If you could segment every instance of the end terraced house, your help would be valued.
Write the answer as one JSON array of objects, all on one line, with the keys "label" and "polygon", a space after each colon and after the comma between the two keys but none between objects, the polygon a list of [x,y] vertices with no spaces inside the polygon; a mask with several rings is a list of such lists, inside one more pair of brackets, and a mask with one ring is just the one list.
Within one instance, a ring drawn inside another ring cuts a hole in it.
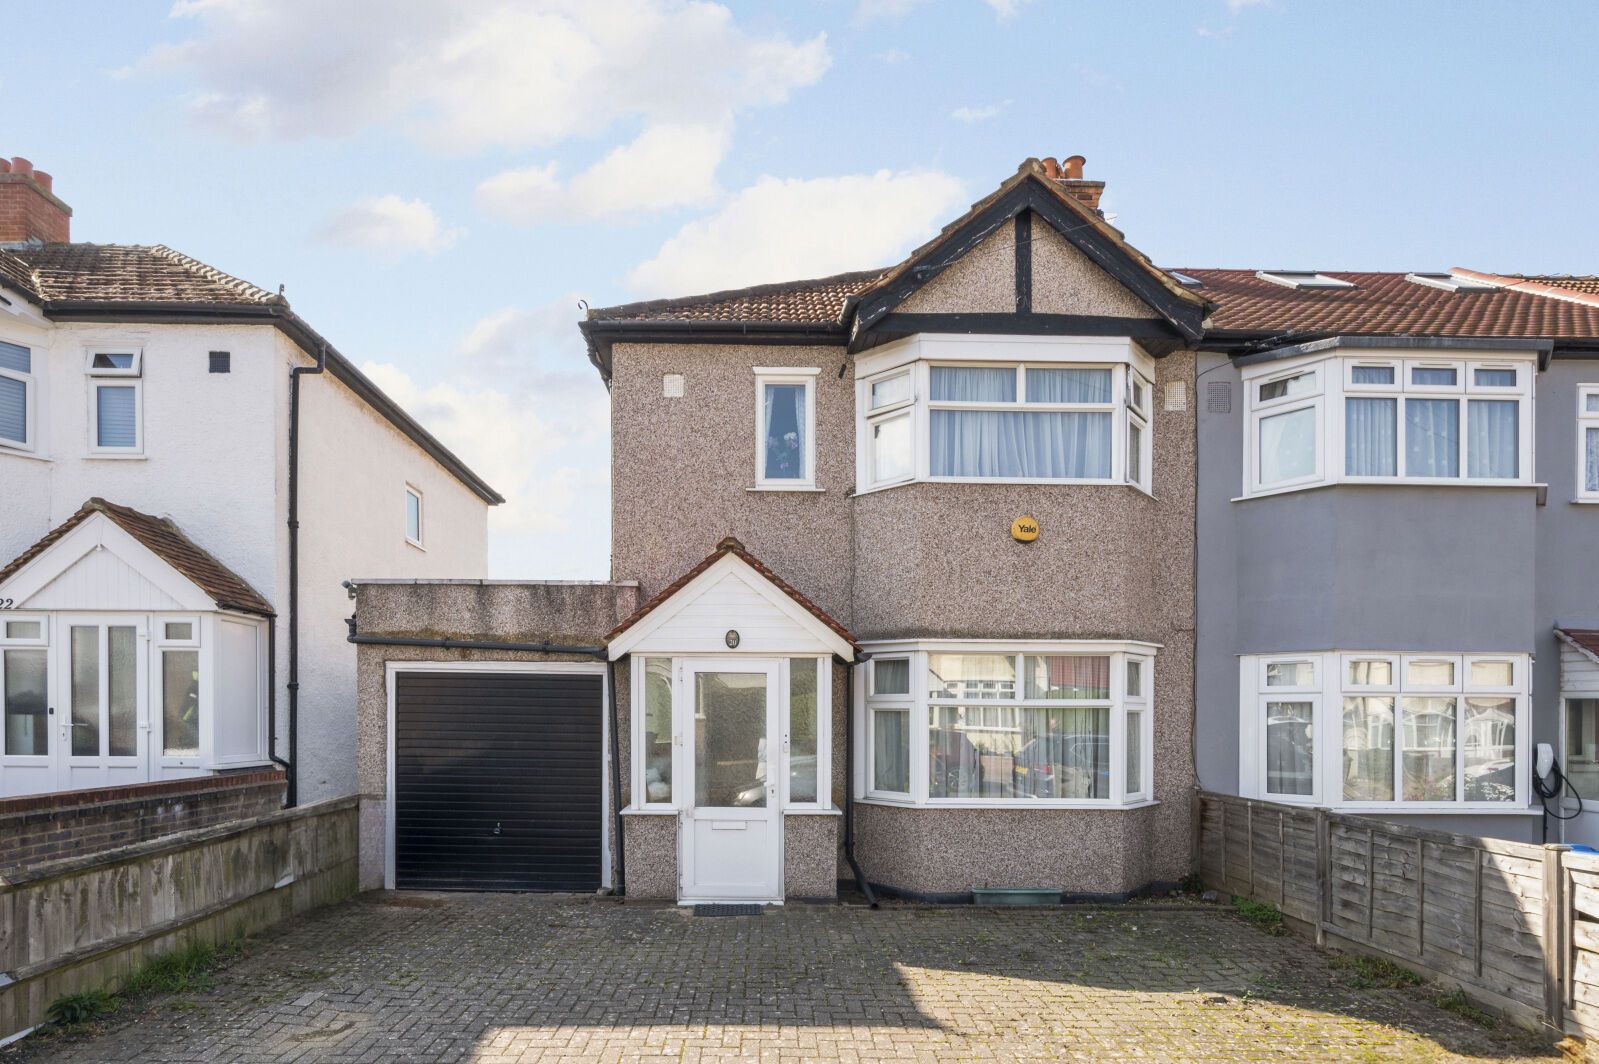
[{"label": "end terraced house", "polygon": [[[613,585],[425,589],[364,583],[357,624],[375,640],[438,630],[439,617],[494,617],[459,636],[523,640],[503,653],[363,650],[363,791],[371,798],[366,883],[591,887],[625,878],[629,895],[706,902],[828,896],[852,878],[915,897],[968,898],[975,888],[1024,887],[1113,896],[1183,879],[1192,869],[1194,787],[1526,839],[1544,830],[1532,772],[1536,744],[1550,744],[1579,786],[1593,786],[1599,710],[1599,580],[1599,300],[1581,280],[1472,273],[1370,273],[1156,267],[1107,222],[1079,158],[1032,160],[903,262],[887,269],[589,311],[581,329],[613,399]],[[441,843],[436,821],[440,770],[472,775],[469,739],[452,752],[429,747],[441,698],[493,707],[495,685],[541,704],[547,723],[587,722],[582,742],[524,755],[542,770],[456,813],[464,830]],[[1571,842],[1595,832],[1581,820],[1565,828]],[[527,812],[557,803],[558,824]]]}]

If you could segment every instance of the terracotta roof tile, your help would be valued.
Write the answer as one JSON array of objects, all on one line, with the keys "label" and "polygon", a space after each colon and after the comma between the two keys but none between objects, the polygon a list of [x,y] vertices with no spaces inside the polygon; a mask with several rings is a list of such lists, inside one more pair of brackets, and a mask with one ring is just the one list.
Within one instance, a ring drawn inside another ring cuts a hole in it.
[{"label": "terracotta roof tile", "polygon": [[604,642],[608,643],[639,622],[726,555],[731,554],[739,558],[842,638],[859,652],[859,644],[846,629],[805,596],[779,577],[745,548],[737,538],[729,536],[720,541],[713,552],[646,602],[605,636]]},{"label": "terracotta roof tile", "polygon": [[96,497],[89,500],[79,510],[0,570],[1,584],[94,513],[101,513],[181,573],[222,607],[267,616],[275,615],[271,605],[245,581],[210,554],[189,540],[171,520],[152,516]]},{"label": "terracotta roof tile", "polygon": [[0,275],[31,288],[35,297],[44,301],[145,301],[232,304],[268,304],[280,302],[277,296],[162,245],[148,246],[77,243],[50,243],[6,249],[0,256]]}]

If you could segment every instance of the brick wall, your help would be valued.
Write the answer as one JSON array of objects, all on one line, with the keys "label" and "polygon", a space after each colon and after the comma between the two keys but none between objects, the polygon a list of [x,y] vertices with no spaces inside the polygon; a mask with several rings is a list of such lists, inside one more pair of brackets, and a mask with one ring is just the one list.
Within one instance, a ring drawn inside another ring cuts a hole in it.
[{"label": "brick wall", "polygon": [[0,875],[65,858],[83,856],[164,836],[272,813],[282,808],[285,790],[284,773],[273,770],[0,799]]}]

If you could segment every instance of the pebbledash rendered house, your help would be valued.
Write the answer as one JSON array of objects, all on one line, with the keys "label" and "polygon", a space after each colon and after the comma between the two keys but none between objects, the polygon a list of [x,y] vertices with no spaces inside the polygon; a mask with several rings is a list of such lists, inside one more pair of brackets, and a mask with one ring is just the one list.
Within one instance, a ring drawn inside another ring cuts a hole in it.
[{"label": "pebbledash rendered house", "polygon": [[1033,160],[897,267],[590,311],[581,329],[613,400],[612,584],[360,582],[352,631],[360,656],[364,885],[540,889],[624,888],[629,896],[712,902],[827,897],[851,879],[910,896],[961,899],[986,886],[1115,896],[1181,880],[1192,870],[1194,788],[1444,823],[1466,832],[1527,838],[1543,830],[1532,778],[1535,743],[1551,744],[1577,781],[1594,764],[1599,718],[1599,364],[1599,301],[1576,280],[1474,275],[1158,268],[1097,210],[1103,182],[1084,180],[1079,158]]}]

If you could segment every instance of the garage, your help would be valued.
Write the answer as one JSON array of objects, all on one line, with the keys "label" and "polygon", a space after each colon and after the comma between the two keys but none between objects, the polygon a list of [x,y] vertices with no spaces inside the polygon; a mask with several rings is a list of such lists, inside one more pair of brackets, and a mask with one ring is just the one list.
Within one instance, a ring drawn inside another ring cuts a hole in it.
[{"label": "garage", "polygon": [[544,665],[522,670],[504,668],[457,670],[424,666],[391,672],[392,737],[393,885],[401,890],[595,891],[603,884],[604,676],[600,666],[570,666],[561,672]]}]

